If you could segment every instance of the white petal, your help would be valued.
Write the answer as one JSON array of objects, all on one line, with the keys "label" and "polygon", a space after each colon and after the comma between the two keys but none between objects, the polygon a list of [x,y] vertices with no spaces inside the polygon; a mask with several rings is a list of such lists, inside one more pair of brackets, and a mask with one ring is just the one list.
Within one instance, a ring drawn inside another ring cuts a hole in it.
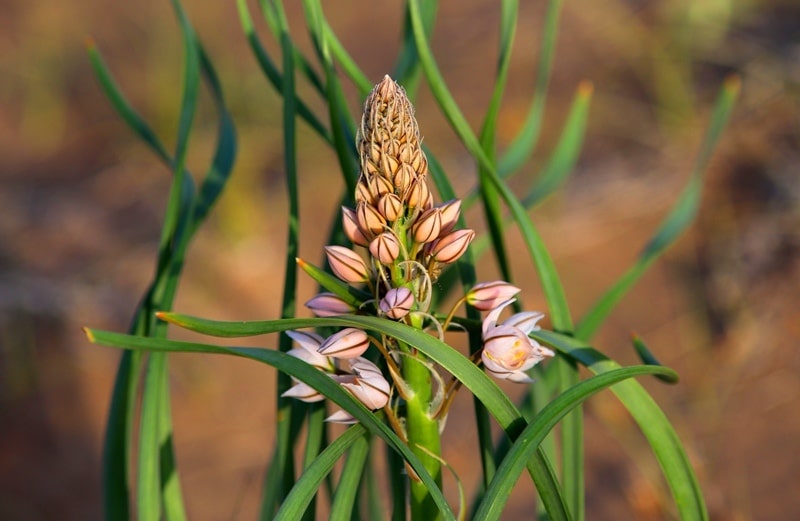
[{"label": "white petal", "polygon": [[285,333],[303,348],[310,351],[316,352],[320,345],[325,340],[321,336],[313,332],[299,331],[292,331],[290,330]]},{"label": "white petal", "polygon": [[488,331],[495,327],[497,325],[497,321],[504,308],[512,303],[517,299],[513,298],[500,304],[489,313],[487,315],[484,320],[482,324],[482,332],[484,337],[487,335]]},{"label": "white petal", "polygon": [[326,422],[334,423],[347,424],[354,424],[359,422],[351,415],[343,410],[339,410],[334,413],[325,419]]},{"label": "white petal", "polygon": [[518,328],[526,335],[530,333],[531,331],[541,329],[537,326],[537,322],[545,316],[543,312],[530,311],[525,312],[521,312],[513,315],[503,322],[502,325],[514,327]]}]

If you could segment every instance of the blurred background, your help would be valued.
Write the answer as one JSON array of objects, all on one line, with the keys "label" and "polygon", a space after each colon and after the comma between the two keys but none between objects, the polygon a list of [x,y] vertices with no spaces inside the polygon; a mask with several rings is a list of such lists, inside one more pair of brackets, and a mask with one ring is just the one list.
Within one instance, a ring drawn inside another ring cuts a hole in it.
[{"label": "blurred background", "polygon": [[[533,214],[559,268],[574,315],[578,317],[633,261],[686,182],[722,79],[734,72],[742,76],[742,95],[710,166],[698,221],[621,303],[596,339],[595,346],[624,363],[636,363],[629,337],[632,331],[642,336],[657,357],[682,375],[677,387],[643,380],[675,425],[697,470],[713,520],[790,520],[800,508],[800,369],[798,312],[800,224],[800,4],[790,0],[568,0],[563,9],[550,94],[539,149],[513,186],[528,187],[555,143],[574,92],[582,79],[594,83],[594,96],[584,151],[568,185]],[[100,458],[104,423],[119,352],[87,344],[81,325],[124,331],[152,273],[169,180],[168,172],[117,118],[95,81],[83,47],[91,35],[129,99],[169,146],[175,143],[183,49],[168,1],[117,2],[98,0],[62,3],[4,0],[0,28],[0,519],[100,520]],[[234,3],[185,1],[185,7],[219,72],[241,139],[236,169],[222,200],[191,248],[175,310],[213,318],[236,320],[278,317],[286,227],[279,98],[259,71],[241,31]],[[274,370],[246,361],[182,355],[171,358],[175,437],[189,517],[202,520],[256,519],[264,469],[274,437]],[[623,408],[606,392],[587,404],[588,519],[671,519],[670,501],[649,448]],[[499,7],[486,0],[441,1],[433,44],[445,78],[474,128],[478,127],[489,98],[495,63]],[[397,2],[329,3],[327,13],[343,44],[375,82],[391,69],[400,41],[402,4]],[[301,256],[317,263],[342,184],[333,154],[300,123]],[[501,144],[513,138],[527,110],[537,62],[544,1],[523,2],[501,126]],[[425,142],[443,163],[461,195],[471,188],[476,170],[423,87],[416,105]],[[209,158],[216,126],[206,97],[192,137],[189,167],[201,172]],[[528,308],[544,308],[533,269],[522,254],[514,266]],[[470,485],[470,441],[445,437],[446,456]],[[310,51],[299,2],[287,2],[291,26],[301,48]],[[507,519],[531,519],[532,505],[524,484],[513,500]],[[479,211],[469,211],[467,221],[480,231],[484,226]],[[316,110],[324,108],[304,83],[300,89]],[[484,281],[497,275],[490,261],[479,266]],[[313,285],[302,279],[300,302],[312,296]],[[248,340],[248,345],[275,346],[273,337]],[[277,48],[259,23],[267,47],[277,56]],[[360,104],[351,87],[348,93],[355,114]],[[471,410],[468,396],[460,396],[464,415]]]}]

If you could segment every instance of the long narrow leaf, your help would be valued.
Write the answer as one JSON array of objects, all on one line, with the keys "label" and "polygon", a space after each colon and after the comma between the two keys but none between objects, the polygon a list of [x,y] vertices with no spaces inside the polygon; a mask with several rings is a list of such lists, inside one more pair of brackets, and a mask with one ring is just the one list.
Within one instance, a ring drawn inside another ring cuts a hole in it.
[{"label": "long narrow leaf", "polygon": [[647,269],[682,233],[693,221],[698,209],[702,191],[704,175],[709,160],[717,142],[731,113],[740,88],[739,77],[733,76],[726,80],[717,98],[711,117],[710,124],[693,169],[689,182],[675,203],[672,210],[642,251],[636,263],[613,284],[582,319],[576,330],[576,336],[583,339],[590,339],[613,309]]}]

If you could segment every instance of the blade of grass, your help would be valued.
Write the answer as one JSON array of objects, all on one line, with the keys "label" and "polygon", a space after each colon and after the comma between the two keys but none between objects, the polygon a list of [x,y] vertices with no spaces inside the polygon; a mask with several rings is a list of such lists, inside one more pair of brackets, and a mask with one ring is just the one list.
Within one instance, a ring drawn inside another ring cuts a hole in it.
[{"label": "blade of grass", "polygon": [[[403,26],[403,44],[395,65],[392,69],[391,77],[404,87],[409,98],[413,100],[421,77],[419,59],[410,16],[409,7],[406,3]],[[423,29],[427,37],[431,35],[436,18],[439,0],[428,0],[421,5],[421,14]]]},{"label": "blade of grass", "polygon": [[[690,519],[709,520],[703,497],[694,471],[677,434],[664,413],[645,389],[636,381],[627,381],[615,385],[611,390],[629,411],[647,439],[661,467],[676,504],[680,519]],[[589,346],[585,341],[553,332],[540,330],[530,333],[533,338],[554,348],[578,361],[592,372],[598,374],[620,368],[619,364]]]},{"label": "blade of grass", "polygon": [[[262,71],[272,86],[279,92],[283,92],[283,77],[264,48],[255,31],[252,18],[246,0],[237,0],[237,9],[242,27],[252,51]],[[334,143],[330,132],[320,121],[302,100],[297,97],[296,102],[298,115],[321,137],[330,144]]]},{"label": "blade of grass", "polygon": [[675,203],[670,213],[644,248],[635,264],[614,283],[594,305],[581,321],[576,330],[576,337],[587,340],[591,338],[616,305],[647,270],[652,263],[672,244],[693,221],[698,210],[703,186],[704,174],[712,153],[730,115],[740,88],[740,79],[732,75],[725,82],[717,98],[711,117],[711,121],[687,185]]},{"label": "blade of grass", "polygon": [[[382,420],[382,415],[371,411],[327,375],[305,362],[277,350],[250,348],[225,347],[199,343],[182,342],[157,338],[141,337],[88,329],[86,333],[90,341],[97,344],[126,349],[139,349],[154,352],[187,352],[224,354],[242,357],[258,361],[269,365],[312,387],[349,413],[372,433],[383,439],[402,455],[430,490],[436,504],[445,518],[451,520],[455,519],[441,491],[419,460],[407,446]],[[321,324],[334,322],[340,319],[283,319],[275,322],[282,326],[316,321]],[[309,501],[317,489],[305,487],[300,493],[308,496]],[[283,508],[287,508],[288,500],[284,504]]]},{"label": "blade of grass", "polygon": [[539,65],[537,70],[534,95],[522,128],[506,150],[498,165],[498,173],[502,178],[511,174],[521,167],[530,157],[536,147],[540,133],[555,48],[559,17],[562,0],[550,0],[547,7],[542,35],[541,49],[539,57]]},{"label": "blade of grass", "polygon": [[[167,312],[158,313],[158,317],[171,323],[190,330],[210,335],[228,337],[251,336],[297,328],[327,326],[354,327],[384,334],[414,347],[454,376],[483,403],[510,437],[514,439],[526,423],[508,397],[486,374],[467,358],[446,344],[424,332],[403,324],[375,317],[349,315],[321,318],[244,322],[221,322]],[[549,462],[538,450],[534,460],[528,463],[528,468],[552,519],[568,519],[569,515],[562,499],[560,490]],[[88,334],[96,336],[102,334],[104,338],[127,338],[123,335],[88,330]]]},{"label": "blade of grass", "polygon": [[615,384],[633,377],[651,374],[669,376],[676,376],[672,369],[650,366],[636,366],[611,370],[581,382],[561,394],[541,410],[513,444],[503,460],[476,513],[473,520],[500,520],[512,490],[524,467],[524,462],[528,460],[553,427],[571,411],[594,394]]},{"label": "blade of grass", "polygon": [[336,490],[330,514],[331,519],[347,519],[358,510],[355,503],[369,453],[370,444],[368,438],[361,436],[350,448]]}]

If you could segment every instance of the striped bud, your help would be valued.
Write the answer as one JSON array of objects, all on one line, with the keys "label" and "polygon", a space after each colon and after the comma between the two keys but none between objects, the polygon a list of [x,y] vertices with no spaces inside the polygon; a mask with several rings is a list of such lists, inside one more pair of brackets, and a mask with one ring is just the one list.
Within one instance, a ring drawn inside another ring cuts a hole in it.
[{"label": "striped bud", "polygon": [[369,238],[363,233],[358,224],[356,213],[351,209],[346,207],[342,207],[342,215],[343,229],[345,234],[352,243],[365,247],[369,245]]},{"label": "striped bud", "polygon": [[346,328],[327,338],[319,347],[318,352],[323,355],[344,359],[359,357],[366,351],[369,346],[369,337],[364,331],[354,328]]},{"label": "striped bud", "polygon": [[392,231],[387,231],[378,235],[370,242],[369,249],[372,256],[384,264],[390,264],[399,256],[400,250],[400,245],[399,241]]},{"label": "striped bud", "polygon": [[369,281],[369,270],[366,264],[360,256],[355,252],[347,248],[340,246],[325,246],[325,250],[327,258],[333,272],[342,280],[349,283],[359,283]]},{"label": "striped bud", "polygon": [[441,213],[438,208],[432,208],[423,212],[416,220],[411,229],[414,241],[420,244],[430,243],[439,236],[442,224]]},{"label": "striped bud", "polygon": [[417,176],[412,182],[407,192],[405,197],[407,205],[411,208],[423,206],[428,200],[430,196],[430,193],[423,176]]},{"label": "striped bud", "polygon": [[440,239],[431,250],[432,258],[439,262],[446,264],[454,262],[463,255],[469,245],[474,238],[475,232],[470,229],[463,229],[452,232]]},{"label": "striped bud", "polygon": [[356,218],[358,225],[362,231],[376,234],[381,233],[384,229],[386,222],[382,215],[372,205],[365,202],[359,202],[356,209]]},{"label": "striped bud", "polygon": [[401,214],[403,210],[403,205],[401,199],[393,193],[389,193],[382,196],[378,202],[378,210],[388,222],[394,222]]},{"label": "striped bud", "polygon": [[401,287],[389,290],[379,304],[380,310],[388,317],[392,319],[399,319],[407,315],[411,310],[415,302],[413,293],[408,287]]},{"label": "striped bud", "polygon": [[521,291],[518,287],[514,286],[507,282],[499,280],[495,281],[477,284],[467,293],[466,298],[467,303],[479,310],[484,311],[492,310],[513,297]]},{"label": "striped bud", "polygon": [[350,314],[354,312],[355,308],[334,294],[332,293],[324,292],[317,295],[305,303],[306,307],[319,317],[326,317],[339,315]]},{"label": "striped bud", "polygon": [[455,226],[460,215],[461,207],[461,200],[457,199],[454,199],[442,204],[438,208],[441,210],[442,220],[441,234],[445,235],[452,231]]}]

